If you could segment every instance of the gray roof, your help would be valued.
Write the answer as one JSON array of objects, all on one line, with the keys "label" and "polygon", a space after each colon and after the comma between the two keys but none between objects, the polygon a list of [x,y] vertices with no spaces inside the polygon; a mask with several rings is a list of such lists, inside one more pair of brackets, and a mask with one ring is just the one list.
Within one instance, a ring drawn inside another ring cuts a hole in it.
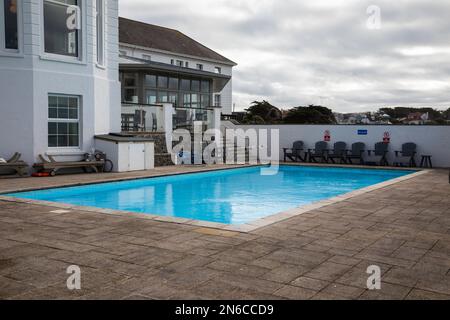
[{"label": "gray roof", "polygon": [[119,17],[119,43],[128,44],[137,46],[166,51],[179,54],[193,56],[206,59],[213,60],[226,64],[236,65],[237,64],[205,46],[182,33],[176,30]]}]

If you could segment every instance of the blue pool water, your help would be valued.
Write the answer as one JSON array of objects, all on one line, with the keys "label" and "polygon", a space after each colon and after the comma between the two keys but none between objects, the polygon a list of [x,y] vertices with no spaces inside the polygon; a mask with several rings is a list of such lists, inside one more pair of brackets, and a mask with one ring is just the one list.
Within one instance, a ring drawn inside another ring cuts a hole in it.
[{"label": "blue pool water", "polygon": [[329,198],[412,173],[415,171],[312,167],[305,167],[282,165],[277,175],[267,176],[261,175],[261,167],[255,167],[161,177],[45,190],[12,194],[9,196],[84,206],[121,210],[165,216],[170,216],[230,224],[242,224],[283,211]]}]

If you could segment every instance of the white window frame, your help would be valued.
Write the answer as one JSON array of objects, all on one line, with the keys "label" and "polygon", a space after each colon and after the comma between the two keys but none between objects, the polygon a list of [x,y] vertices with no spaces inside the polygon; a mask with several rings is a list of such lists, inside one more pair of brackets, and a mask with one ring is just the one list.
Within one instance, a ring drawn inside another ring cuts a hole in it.
[{"label": "white window frame", "polygon": [[[47,96],[47,110],[46,108],[47,114],[47,149],[53,152],[61,150],[66,151],[82,151],[82,118],[81,114],[82,110],[82,106],[81,104],[82,100],[81,96],[77,95],[67,94],[49,93]],[[48,128],[48,122],[63,123],[78,123],[78,146],[56,147],[50,147],[48,144],[48,139],[49,135]],[[57,97],[61,97],[76,98],[78,102],[78,106],[77,119],[60,119],[58,118],[54,119],[48,117],[49,101],[50,96]]]},{"label": "white window frame", "polygon": [[218,74],[222,74],[222,68],[217,66],[215,66],[215,73]]},{"label": "white window frame", "polygon": [[18,49],[12,49],[6,48],[5,41],[5,30],[4,1],[6,0],[1,0],[0,3],[0,56],[22,56],[23,40],[23,27],[22,0],[17,0],[17,6],[18,42]]},{"label": "white window frame", "polygon": [[78,57],[74,57],[70,56],[51,53],[45,52],[45,24],[44,9],[46,1],[61,5],[62,3],[58,1],[48,0],[42,0],[41,5],[41,54],[40,58],[43,60],[49,60],[80,64],[86,64],[85,59],[86,55],[85,51],[86,45],[85,46],[87,36],[86,31],[86,4],[85,0],[78,0],[78,5],[80,9],[81,30],[78,30]]},{"label": "white window frame", "polygon": [[[100,1],[101,5],[100,11],[102,19],[101,24],[101,31],[100,33],[97,29],[96,36],[96,44],[97,48],[96,55],[97,66],[101,67],[105,67],[106,65],[106,18],[107,20],[106,13],[106,7],[107,5],[106,0],[95,0],[96,12],[96,29],[98,26],[98,19],[99,11],[97,7],[97,6],[99,2]],[[101,46],[100,50],[98,49],[100,43],[102,45]],[[99,40],[99,35],[101,36],[101,40]],[[100,51],[101,55],[100,57],[99,53]]]},{"label": "white window frame", "polygon": [[203,64],[197,63],[197,69],[199,70],[203,70],[204,68]]}]

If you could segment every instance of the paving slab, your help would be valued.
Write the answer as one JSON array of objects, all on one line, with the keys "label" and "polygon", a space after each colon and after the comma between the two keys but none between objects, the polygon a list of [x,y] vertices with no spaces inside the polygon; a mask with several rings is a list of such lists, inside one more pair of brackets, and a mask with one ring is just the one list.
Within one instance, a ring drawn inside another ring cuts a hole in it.
[{"label": "paving slab", "polygon": [[[443,170],[430,170],[413,178],[339,198],[339,202],[327,201],[320,205],[311,205],[299,215],[285,214],[283,222],[265,218],[273,224],[250,230],[225,230],[218,225],[149,217],[143,218],[138,214],[123,215],[113,210],[94,212],[88,208],[31,202],[12,202],[0,197],[0,299],[178,299],[182,298],[203,299],[450,299],[450,186],[448,182],[448,172]],[[0,180],[0,193],[11,191],[149,177],[206,170],[205,167],[166,167],[147,172],[59,176],[54,178]],[[82,273],[82,290],[69,291],[66,286],[67,267],[74,264],[80,266]],[[382,290],[367,290],[367,266],[378,265],[382,272]],[[215,166],[209,170],[229,168],[226,166]]]}]

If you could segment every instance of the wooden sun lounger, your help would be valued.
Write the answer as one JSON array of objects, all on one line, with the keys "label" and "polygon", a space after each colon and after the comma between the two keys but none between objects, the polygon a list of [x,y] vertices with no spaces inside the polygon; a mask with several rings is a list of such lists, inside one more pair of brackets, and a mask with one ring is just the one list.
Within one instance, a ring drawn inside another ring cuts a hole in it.
[{"label": "wooden sun lounger", "polygon": [[39,171],[50,171],[50,176],[55,176],[60,169],[76,168],[80,168],[86,171],[86,169],[90,168],[96,173],[103,171],[104,161],[81,161],[61,162],[57,161],[51,156],[47,156],[48,160],[41,155],[38,156],[42,163],[36,163],[33,167]]},{"label": "wooden sun lounger", "polygon": [[7,169],[14,170],[19,176],[23,176],[27,175],[28,171],[28,164],[25,162],[20,160],[21,154],[16,152],[8,161],[7,159],[7,163],[0,163],[0,169]]}]

